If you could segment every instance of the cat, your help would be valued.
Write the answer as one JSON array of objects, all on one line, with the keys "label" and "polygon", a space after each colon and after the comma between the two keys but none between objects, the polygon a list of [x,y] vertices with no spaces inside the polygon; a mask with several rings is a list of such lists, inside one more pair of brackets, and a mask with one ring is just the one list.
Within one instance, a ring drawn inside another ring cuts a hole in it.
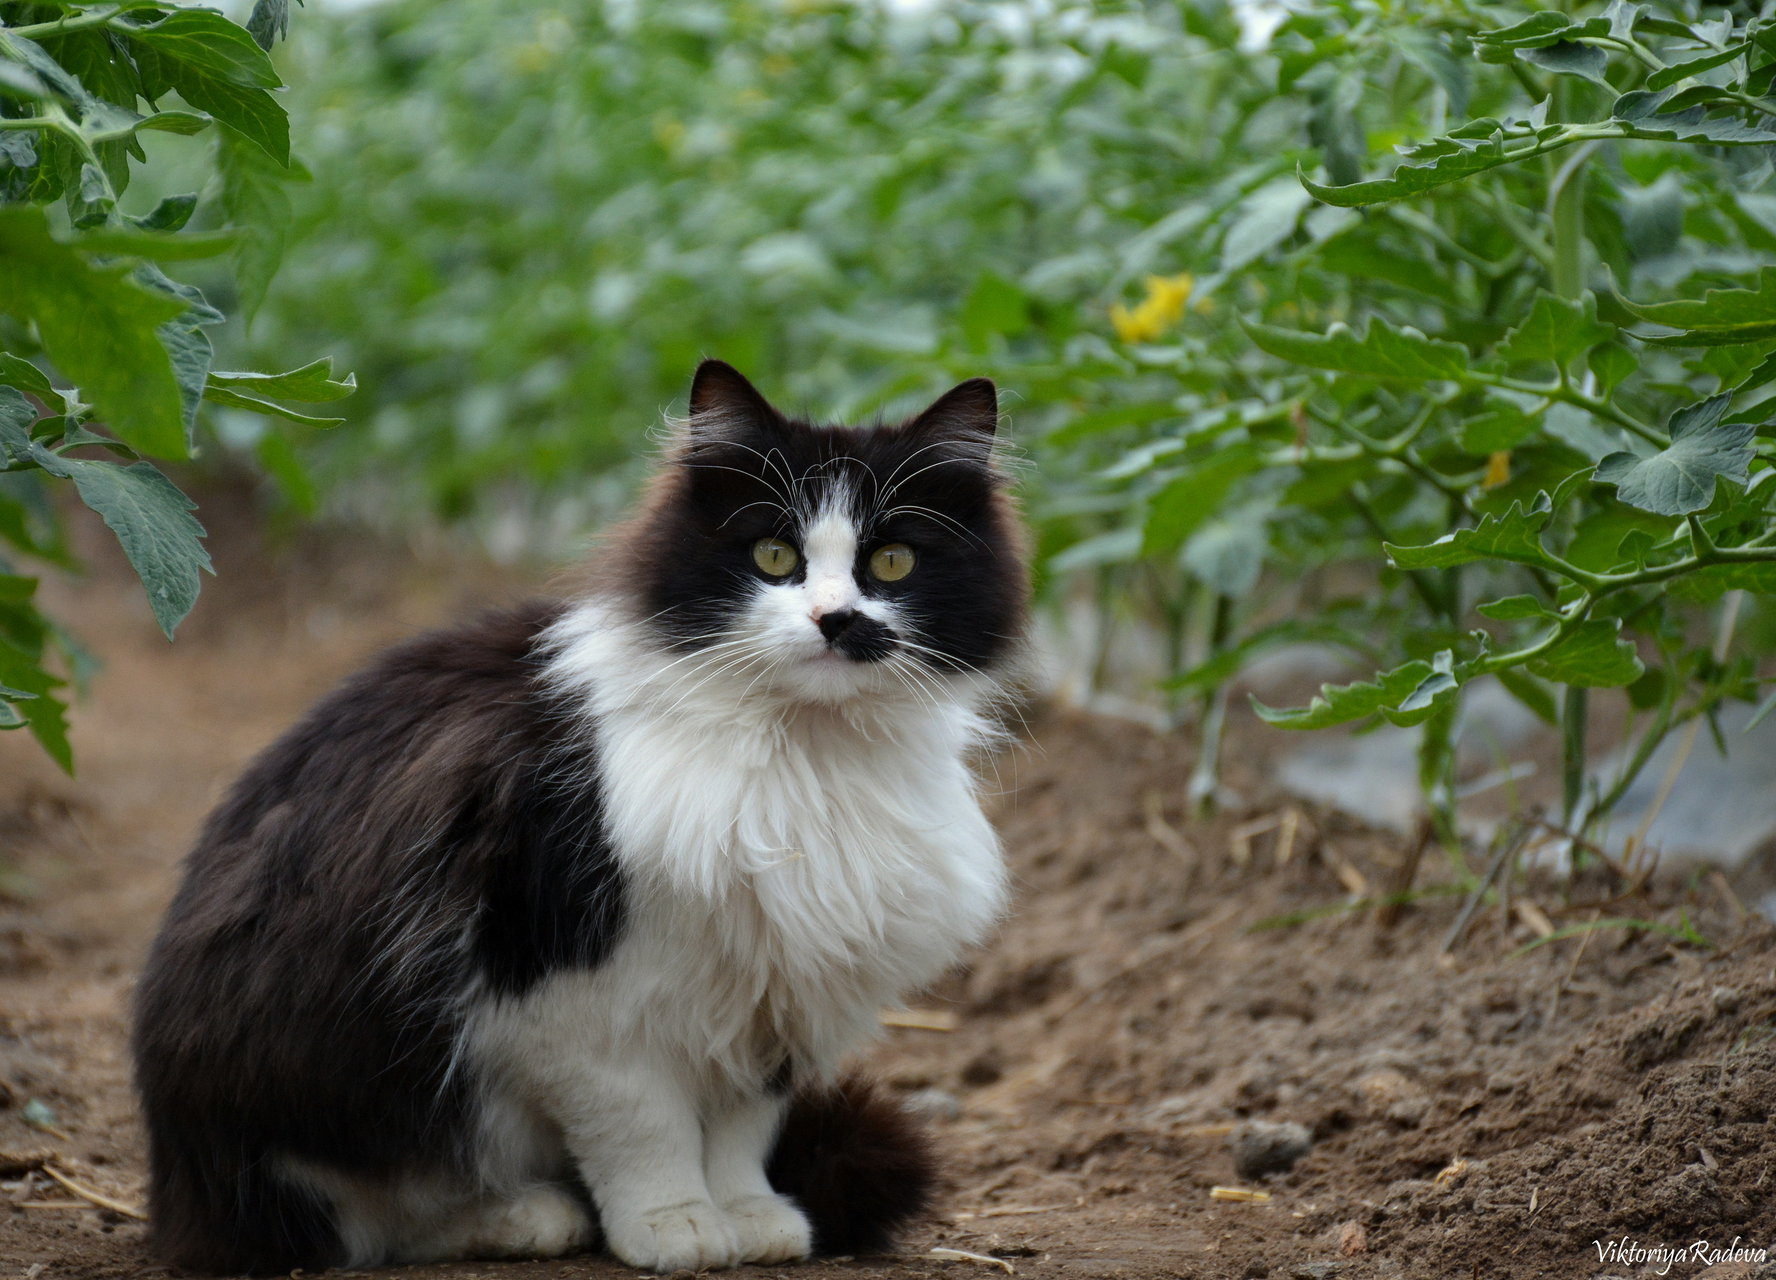
[{"label": "cat", "polygon": [[477,1257],[554,1256],[602,1245],[626,1264],[660,1273],[881,1249],[928,1205],[935,1168],[921,1132],[893,1101],[840,1068],[890,1005],[941,975],[1002,916],[1007,886],[996,837],[979,806],[968,758],[995,738],[990,711],[1020,663],[1028,590],[1022,529],[996,452],[997,392],[988,379],[965,381],[909,421],[858,430],[786,418],[731,366],[708,360],[695,371],[688,411],[637,509],[558,595],[398,645],[348,680],[254,762],[203,827],[137,988],[132,1049],[149,1142],[151,1247],[190,1270],[266,1272]]}]

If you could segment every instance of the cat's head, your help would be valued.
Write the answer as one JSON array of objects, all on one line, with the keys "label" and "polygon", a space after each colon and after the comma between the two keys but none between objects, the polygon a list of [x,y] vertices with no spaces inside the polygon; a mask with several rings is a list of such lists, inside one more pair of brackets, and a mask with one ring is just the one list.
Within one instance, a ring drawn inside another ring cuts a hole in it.
[{"label": "cat's head", "polygon": [[732,675],[745,686],[784,697],[829,702],[861,695],[929,696],[933,680],[999,669],[1016,650],[1024,625],[1028,589],[1022,533],[993,449],[998,417],[995,387],[986,378],[963,382],[906,422],[861,428],[815,425],[781,415],[736,369],[708,360],[695,372],[687,420],[639,517],[622,540],[622,580],[649,632],[662,645]]}]

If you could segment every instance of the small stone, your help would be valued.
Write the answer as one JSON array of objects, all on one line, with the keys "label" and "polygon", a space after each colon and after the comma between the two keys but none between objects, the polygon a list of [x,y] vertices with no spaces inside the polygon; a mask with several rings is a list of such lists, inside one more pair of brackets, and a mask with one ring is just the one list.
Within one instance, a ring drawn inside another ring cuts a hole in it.
[{"label": "small stone", "polygon": [[1312,1148],[1313,1140],[1310,1131],[1303,1125],[1293,1122],[1248,1121],[1229,1136],[1236,1170],[1241,1178],[1254,1179],[1270,1174],[1286,1172]]},{"label": "small stone", "polygon": [[1728,1014],[1736,1010],[1742,1002],[1742,995],[1735,987],[1721,986],[1713,989],[1710,999],[1718,1013]]},{"label": "small stone", "polygon": [[1004,1069],[1003,1063],[997,1053],[989,1048],[975,1057],[962,1068],[960,1077],[963,1084],[972,1087],[980,1087],[995,1083],[1002,1077]]},{"label": "small stone", "polygon": [[902,1101],[903,1107],[912,1114],[951,1121],[961,1115],[961,1102],[956,1095],[945,1090],[933,1087],[920,1089],[906,1095]]},{"label": "small stone", "polygon": [[1366,1253],[1368,1246],[1366,1229],[1360,1221],[1353,1220],[1345,1222],[1339,1229],[1338,1236],[1339,1253],[1347,1258]]},{"label": "small stone", "polygon": [[1293,1280],[1329,1280],[1345,1269],[1345,1263],[1338,1261],[1320,1261],[1296,1265],[1290,1274]]}]

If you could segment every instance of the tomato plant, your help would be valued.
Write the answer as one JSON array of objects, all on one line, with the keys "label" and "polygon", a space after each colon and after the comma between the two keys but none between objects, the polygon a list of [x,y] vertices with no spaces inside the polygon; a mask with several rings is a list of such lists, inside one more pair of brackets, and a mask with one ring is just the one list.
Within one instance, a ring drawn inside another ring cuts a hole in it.
[{"label": "tomato plant", "polygon": [[[324,426],[339,421],[302,415],[282,402],[335,400],[353,389],[324,360],[278,374],[216,371],[209,330],[225,318],[198,289],[162,268],[232,253],[243,292],[260,292],[274,267],[285,176],[292,168],[287,115],[273,92],[283,84],[266,51],[286,18],[282,0],[262,0],[245,28],[214,10],[124,0],[98,5],[0,3],[0,728],[27,727],[64,768],[71,768],[61,669],[78,664],[78,645],[34,604],[38,579],[25,571],[27,561],[70,567],[55,496],[65,488],[104,518],[143,582],[155,618],[169,637],[197,598],[200,574],[211,567],[191,501],[148,459],[184,460],[195,450],[200,413],[206,403]],[[220,193],[200,215],[200,192],[168,194],[134,213],[125,199],[134,167],[148,161],[151,136],[212,133]],[[206,229],[188,229],[197,214]]]}]

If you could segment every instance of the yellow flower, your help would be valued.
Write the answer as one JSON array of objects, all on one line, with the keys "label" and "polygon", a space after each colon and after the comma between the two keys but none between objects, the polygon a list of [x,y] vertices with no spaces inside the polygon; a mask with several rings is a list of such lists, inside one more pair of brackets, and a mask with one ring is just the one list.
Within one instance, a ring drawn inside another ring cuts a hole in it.
[{"label": "yellow flower", "polygon": [[1172,276],[1149,276],[1145,278],[1147,296],[1132,309],[1119,303],[1110,307],[1110,318],[1119,338],[1126,342],[1142,342],[1155,340],[1182,318],[1193,288],[1193,278],[1187,272]]},{"label": "yellow flower", "polygon": [[1509,450],[1493,452],[1489,457],[1485,473],[1481,483],[1483,489],[1493,489],[1508,482],[1511,477],[1511,454]]}]

